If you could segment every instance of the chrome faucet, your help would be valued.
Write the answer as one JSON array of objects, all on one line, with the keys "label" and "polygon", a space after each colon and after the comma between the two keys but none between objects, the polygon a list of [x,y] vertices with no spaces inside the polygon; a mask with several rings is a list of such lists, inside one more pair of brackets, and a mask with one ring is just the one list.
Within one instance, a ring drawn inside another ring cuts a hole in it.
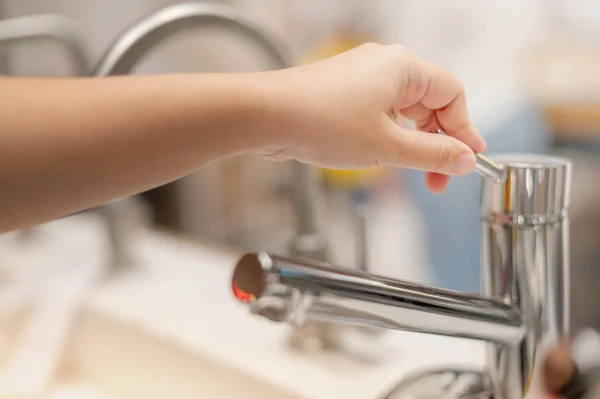
[{"label": "chrome faucet", "polygon": [[[569,278],[568,244],[568,208],[570,191],[571,165],[567,159],[524,154],[519,155],[500,155],[485,164],[499,171],[483,181],[481,201],[482,207],[481,229],[482,248],[481,253],[482,281],[485,297],[461,293],[357,271],[332,267],[327,264],[310,260],[292,259],[262,253],[245,255],[239,260],[232,277],[232,285],[237,298],[249,305],[251,312],[277,322],[303,323],[305,319],[315,318],[394,330],[402,330],[487,341],[489,347],[487,364],[488,370],[479,381],[479,396],[463,394],[443,396],[438,392],[430,397],[480,397],[503,399],[521,399],[528,393],[531,381],[537,374],[536,364],[543,346],[569,333],[568,300]],[[406,395],[386,396],[397,398],[408,397],[408,391]]]},{"label": "chrome faucet", "polygon": [[[257,44],[268,57],[273,69],[290,68],[293,64],[289,56],[276,44],[276,40],[262,30],[260,26],[232,7],[210,2],[190,2],[168,6],[140,20],[119,36],[102,58],[94,70],[94,75],[100,77],[115,75],[129,74],[140,61],[152,50],[167,39],[183,31],[200,28],[218,28],[232,31]],[[318,224],[319,192],[318,182],[313,167],[296,162],[293,164],[291,192],[296,222],[295,234],[290,246],[291,255],[321,260],[325,260],[326,246],[324,237]],[[127,235],[119,225],[119,217],[114,203],[106,206],[104,211],[109,221],[109,228],[115,238],[113,245],[120,253],[118,257],[127,258]]]}]

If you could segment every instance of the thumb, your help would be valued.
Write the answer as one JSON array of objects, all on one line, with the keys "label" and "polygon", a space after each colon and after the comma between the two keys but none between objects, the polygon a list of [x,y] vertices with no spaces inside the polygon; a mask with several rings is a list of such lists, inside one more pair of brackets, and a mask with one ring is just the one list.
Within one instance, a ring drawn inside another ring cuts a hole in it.
[{"label": "thumb", "polygon": [[452,137],[438,134],[434,134],[411,130],[406,129],[394,124],[394,136],[399,144],[395,148],[395,153],[389,163],[393,165],[450,175],[462,175],[470,173],[474,170],[476,163],[476,158],[473,151],[464,143]]}]

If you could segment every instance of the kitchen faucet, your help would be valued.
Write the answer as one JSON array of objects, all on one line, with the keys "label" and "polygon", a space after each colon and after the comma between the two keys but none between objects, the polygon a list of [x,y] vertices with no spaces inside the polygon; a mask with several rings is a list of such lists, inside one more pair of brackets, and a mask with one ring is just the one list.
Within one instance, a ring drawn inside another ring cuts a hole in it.
[{"label": "kitchen faucet", "polygon": [[[363,272],[333,267],[327,264],[307,259],[282,257],[263,253],[247,253],[238,262],[232,275],[232,283],[237,299],[249,305],[250,311],[273,321],[300,324],[306,319],[316,318],[330,321],[472,339],[486,342],[488,347],[487,372],[479,374],[475,387],[478,396],[473,396],[473,386],[462,393],[444,396],[439,392],[431,397],[468,397],[506,399],[520,399],[526,396],[537,372],[537,366],[543,347],[569,333],[569,305],[568,210],[570,193],[571,163],[565,158],[524,154],[505,154],[479,160],[478,171],[489,178],[483,179],[481,195],[481,250],[482,284],[485,297],[452,291]],[[445,372],[441,370],[420,375],[422,379]],[[392,398],[408,397],[409,392],[401,392]]]},{"label": "kitchen faucet", "polygon": [[[167,39],[183,31],[200,28],[220,28],[234,32],[258,45],[267,56],[273,68],[278,69],[291,67],[293,63],[288,55],[277,45],[275,40],[267,34],[254,22],[232,7],[210,2],[189,2],[168,6],[140,20],[119,36],[102,58],[94,70],[93,75],[100,77],[129,74],[140,61],[152,50]],[[295,219],[295,233],[290,243],[290,253],[294,256],[304,257],[317,260],[325,260],[327,249],[326,240],[318,222],[321,199],[317,176],[313,167],[295,161],[292,167],[291,188],[291,196]],[[118,201],[104,206],[103,211],[108,221],[113,239],[112,247],[117,253],[116,258],[128,259],[128,250],[126,226],[119,222]]]}]

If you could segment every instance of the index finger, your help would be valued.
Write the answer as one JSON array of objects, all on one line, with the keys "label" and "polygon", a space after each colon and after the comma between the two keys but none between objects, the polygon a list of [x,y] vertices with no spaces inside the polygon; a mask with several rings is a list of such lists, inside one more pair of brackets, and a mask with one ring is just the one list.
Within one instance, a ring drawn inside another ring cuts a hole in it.
[{"label": "index finger", "polygon": [[[417,103],[431,112],[435,113],[436,119],[440,126],[435,126],[444,130],[447,134],[456,138],[468,145],[476,152],[482,152],[485,148],[485,142],[473,127],[468,113],[464,88],[460,80],[447,70],[422,58],[415,56],[411,61],[412,65],[408,69],[409,77],[408,82],[415,82],[422,81],[425,73],[427,80],[426,88]],[[422,76],[410,76],[410,74],[417,74]]]}]

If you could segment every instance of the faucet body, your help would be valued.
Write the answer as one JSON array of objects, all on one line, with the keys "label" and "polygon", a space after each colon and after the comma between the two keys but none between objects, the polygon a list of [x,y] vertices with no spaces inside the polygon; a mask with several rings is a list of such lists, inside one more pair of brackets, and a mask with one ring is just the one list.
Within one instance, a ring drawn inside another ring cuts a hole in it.
[{"label": "faucet body", "polygon": [[485,180],[482,189],[481,252],[483,291],[487,297],[501,298],[506,302],[518,307],[527,321],[527,332],[520,344],[511,346],[490,346],[488,353],[490,372],[498,397],[511,399],[521,397],[527,391],[534,372],[541,346],[569,334],[569,302],[568,212],[571,172],[570,163],[563,159],[532,155],[506,155],[496,157],[496,161],[510,166],[506,184],[494,184]]},{"label": "faucet body", "polygon": [[[259,26],[232,7],[210,2],[189,2],[168,6],[138,21],[116,39],[94,69],[93,75],[99,77],[129,74],[142,59],[163,42],[181,32],[201,28],[217,28],[233,32],[259,46],[267,56],[273,69],[290,68],[293,64],[289,56],[276,44],[276,40],[264,32]],[[289,249],[293,255],[315,259],[324,260],[326,249],[324,237],[318,224],[318,211],[320,204],[318,181],[314,169],[308,165],[295,162],[292,169],[291,194],[296,223],[296,230]],[[110,203],[103,210],[112,242],[113,256],[117,263],[122,263],[129,259],[126,226],[119,222],[120,214],[116,203]]]},{"label": "faucet body", "polygon": [[501,184],[489,178],[484,180],[482,190],[482,260],[484,297],[456,292],[357,271],[331,267],[326,264],[310,260],[287,259],[262,253],[245,255],[238,263],[232,276],[232,285],[239,300],[249,303],[251,312],[275,321],[302,323],[307,318],[319,318],[337,322],[347,322],[361,325],[483,340],[489,344],[488,370],[493,384],[493,397],[499,399],[520,399],[526,395],[535,372],[541,345],[551,343],[568,332],[568,207],[571,167],[566,159],[525,154],[494,157],[506,170],[506,178]]}]

